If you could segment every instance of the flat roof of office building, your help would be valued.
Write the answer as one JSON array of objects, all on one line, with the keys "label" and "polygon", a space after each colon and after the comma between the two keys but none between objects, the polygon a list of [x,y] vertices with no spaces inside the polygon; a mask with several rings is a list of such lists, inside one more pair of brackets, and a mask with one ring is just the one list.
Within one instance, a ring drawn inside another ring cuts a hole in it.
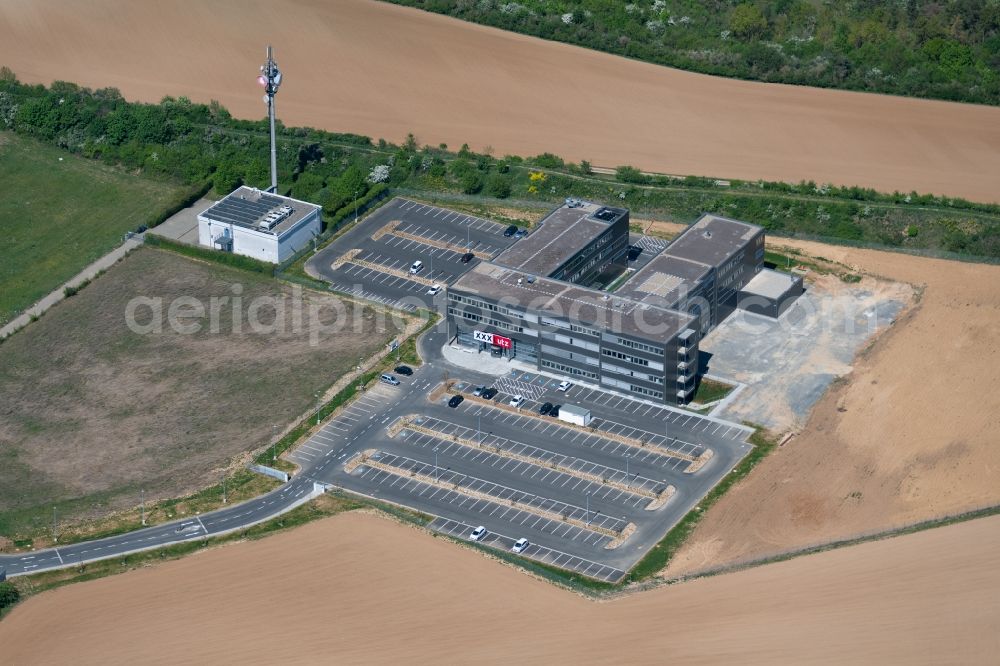
[{"label": "flat roof of office building", "polygon": [[559,207],[546,216],[528,236],[518,241],[494,258],[495,263],[541,277],[551,275],[567,260],[592,242],[614,222],[628,212],[624,209],[616,208],[580,201],[574,201]]},{"label": "flat roof of office building", "polygon": [[660,253],[632,275],[615,291],[616,295],[667,308],[674,308],[698,286],[698,281],[705,277],[711,270],[710,266],[681,257]]},{"label": "flat roof of office building", "polygon": [[745,247],[752,237],[762,230],[761,226],[709,214],[705,214],[672,241],[663,252],[668,255],[678,256],[711,266],[718,267]]},{"label": "flat roof of office building", "polygon": [[[261,232],[274,234],[280,237],[283,233],[293,228],[306,216],[321,207],[316,205],[242,185],[199,215],[214,222],[232,225]],[[261,228],[260,224],[270,215],[274,215],[282,219],[270,229]]]},{"label": "flat roof of office building", "polygon": [[764,268],[742,288],[741,292],[764,297],[773,300],[780,299],[801,281],[801,277]]},{"label": "flat roof of office building", "polygon": [[483,261],[463,275],[449,289],[478,295],[530,311],[555,315],[581,324],[646,340],[666,341],[690,326],[694,318],[687,314],[612,294],[542,277],[530,276],[524,272]]}]

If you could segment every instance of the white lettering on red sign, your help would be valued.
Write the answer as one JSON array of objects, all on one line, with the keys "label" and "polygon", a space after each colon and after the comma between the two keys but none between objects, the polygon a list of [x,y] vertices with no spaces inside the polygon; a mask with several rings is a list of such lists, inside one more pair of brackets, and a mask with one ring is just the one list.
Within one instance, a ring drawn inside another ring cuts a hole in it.
[{"label": "white lettering on red sign", "polygon": [[495,334],[479,331],[474,331],[474,340],[506,349],[512,349],[512,340],[509,338]]}]

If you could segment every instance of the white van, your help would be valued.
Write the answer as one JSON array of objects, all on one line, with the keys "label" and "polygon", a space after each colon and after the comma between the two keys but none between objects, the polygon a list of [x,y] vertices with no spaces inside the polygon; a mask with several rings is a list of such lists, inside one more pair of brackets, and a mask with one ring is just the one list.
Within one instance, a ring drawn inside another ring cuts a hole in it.
[{"label": "white van", "polygon": [[423,265],[422,261],[418,260],[411,265],[410,270],[410,274],[415,274],[419,273],[422,269]]}]

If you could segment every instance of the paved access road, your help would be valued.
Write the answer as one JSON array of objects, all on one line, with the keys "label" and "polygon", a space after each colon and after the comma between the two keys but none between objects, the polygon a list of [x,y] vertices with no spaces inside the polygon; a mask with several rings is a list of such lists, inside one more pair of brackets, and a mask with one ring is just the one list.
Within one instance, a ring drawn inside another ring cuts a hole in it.
[{"label": "paved access road", "polygon": [[312,498],[319,492],[311,479],[301,476],[270,493],[217,511],[189,517],[115,536],[16,555],[0,555],[0,568],[5,568],[8,576],[12,576],[68,567],[96,560],[105,559],[182,542],[221,535],[262,522],[286,512]]}]

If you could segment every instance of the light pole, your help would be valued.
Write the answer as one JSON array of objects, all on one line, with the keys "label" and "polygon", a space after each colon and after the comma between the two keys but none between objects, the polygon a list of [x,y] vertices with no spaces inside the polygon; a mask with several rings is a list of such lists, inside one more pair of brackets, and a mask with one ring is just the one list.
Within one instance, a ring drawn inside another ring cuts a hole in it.
[{"label": "light pole", "polygon": [[273,424],[272,429],[272,462],[276,462],[276,448],[277,438],[276,434],[277,424]]},{"label": "light pole", "polygon": [[227,503],[226,492],[226,478],[224,473],[221,478],[222,484],[222,503],[225,504]]},{"label": "light pole", "polygon": [[629,460],[630,456],[625,454],[625,464],[626,470],[625,468],[626,478],[626,487],[628,488],[630,487],[629,476]]},{"label": "light pole", "polygon": [[467,225],[467,251],[471,250],[471,238],[470,233],[471,225]]},{"label": "light pole", "polygon": [[477,434],[478,444],[480,448],[482,447],[481,426],[481,414],[477,414]]},{"label": "light pole", "polygon": [[144,506],[144,489],[140,489],[141,503],[141,525],[144,526],[146,525],[146,522]]},{"label": "light pole", "polygon": [[586,502],[586,513],[587,519],[586,523],[589,527],[590,521],[589,498],[590,493],[591,492],[587,491],[585,492]]},{"label": "light pole", "polygon": [[435,458],[435,481],[439,483],[439,479],[438,456],[438,451],[436,447],[433,451]]},{"label": "light pole", "polygon": [[354,195],[355,209],[355,218],[354,220],[356,226],[358,220],[359,198],[360,190],[356,190]]},{"label": "light pole", "polygon": [[315,395],[317,403],[316,412],[316,425],[319,425],[320,421],[320,393],[318,390]]},{"label": "light pole", "polygon": [[53,510],[53,526],[52,530],[54,542],[58,542],[57,529],[57,509],[54,505]]}]

